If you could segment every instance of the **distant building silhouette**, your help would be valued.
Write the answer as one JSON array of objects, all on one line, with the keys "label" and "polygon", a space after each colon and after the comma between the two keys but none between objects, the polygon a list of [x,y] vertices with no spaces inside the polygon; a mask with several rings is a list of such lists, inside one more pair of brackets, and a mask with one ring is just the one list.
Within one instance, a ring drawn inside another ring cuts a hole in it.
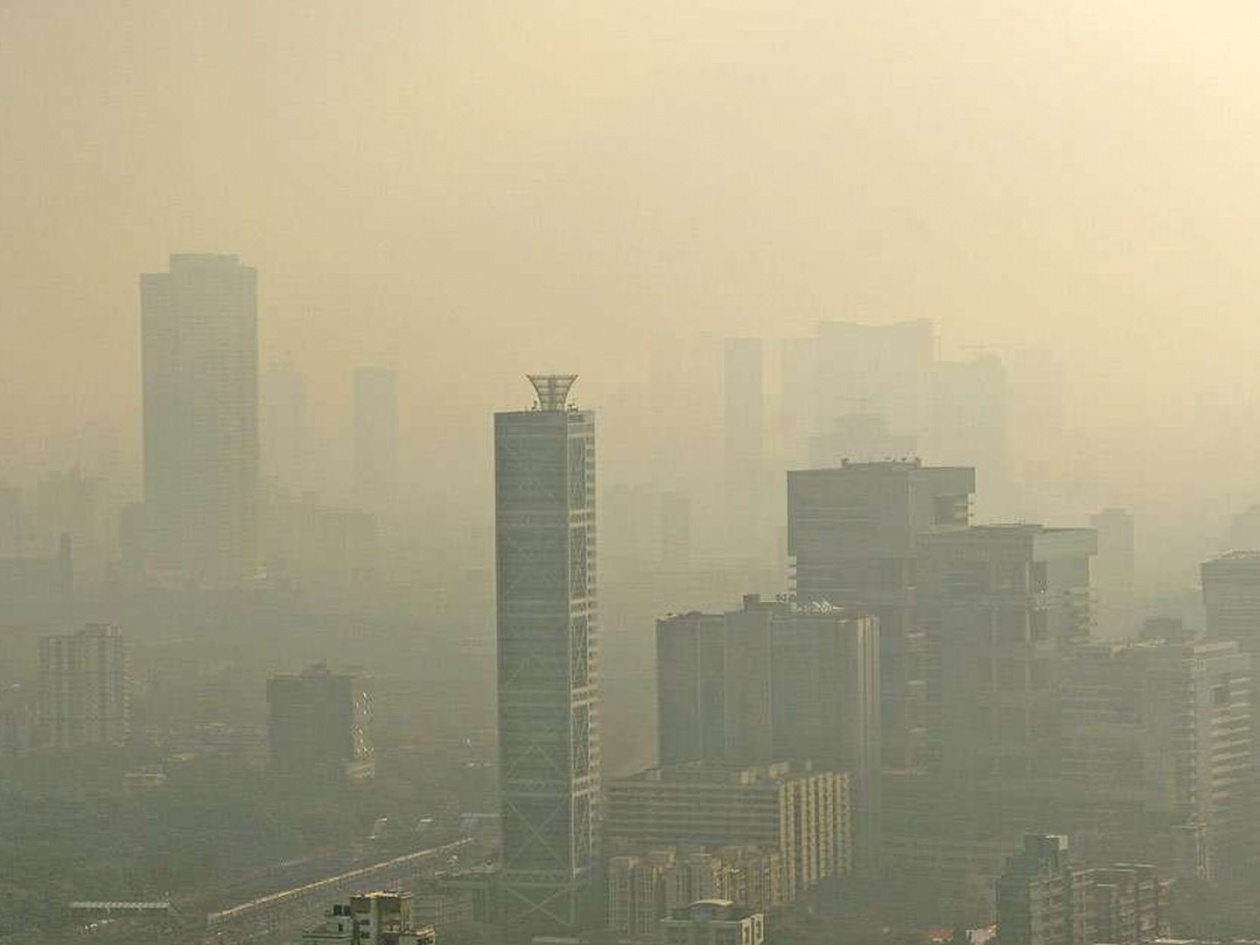
[{"label": "distant building silhouette", "polygon": [[572,375],[531,375],[537,398],[533,410],[496,413],[494,420],[499,752],[503,847],[502,896],[505,923],[521,934],[574,930],[594,920],[587,904],[596,867],[600,761],[599,755],[595,543],[595,415],[569,407]]},{"label": "distant building silhouette", "polygon": [[129,733],[129,702],[127,660],[123,635],[118,627],[104,624],[90,624],[83,630],[73,633],[41,637],[39,652],[39,727],[42,744],[56,748],[78,748],[88,746],[120,746],[126,743]]},{"label": "distant building silhouette", "polygon": [[273,676],[267,682],[268,738],[272,766],[277,773],[292,777],[324,779],[344,777],[354,781],[369,779],[374,775],[374,754],[371,736],[372,702],[370,680],[356,673],[334,673],[321,664],[299,673]]},{"label": "distant building silhouette", "polygon": [[1124,945],[1148,945],[1168,935],[1168,888],[1150,865],[1123,864],[1093,869],[1076,868],[1069,860],[1066,836],[1026,835],[1022,852],[1009,857],[996,886],[998,936],[1003,945],[1090,945],[1099,941]]},{"label": "distant building silhouette", "polygon": [[146,558],[150,571],[170,581],[222,586],[253,577],[257,569],[257,513],[259,478],[258,369],[256,272],[231,255],[185,254],[171,256],[169,272],[141,276]]}]

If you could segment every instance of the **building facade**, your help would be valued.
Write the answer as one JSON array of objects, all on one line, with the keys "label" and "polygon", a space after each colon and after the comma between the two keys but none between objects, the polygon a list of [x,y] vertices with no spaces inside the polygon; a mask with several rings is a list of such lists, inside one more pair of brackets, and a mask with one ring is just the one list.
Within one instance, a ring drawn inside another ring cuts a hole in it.
[{"label": "building facade", "polygon": [[661,941],[666,945],[765,945],[765,916],[724,898],[698,901],[674,910],[669,917],[661,921]]},{"label": "building facade", "polygon": [[[1165,867],[1169,875],[1204,879],[1227,874],[1244,864],[1254,839],[1250,813],[1254,765],[1252,754],[1253,710],[1252,657],[1232,641],[1200,641],[1185,643],[1096,644],[1076,648],[1067,659],[1061,684],[1062,775],[1066,789],[1079,795],[1085,813],[1112,827],[1106,844],[1142,851]],[[1143,834],[1138,838],[1115,834],[1126,829]],[[1124,816],[1138,810],[1141,817]]]},{"label": "building facade", "polygon": [[502,900],[505,920],[518,930],[573,930],[592,920],[588,904],[591,880],[597,861],[600,784],[596,609],[595,426],[593,413],[570,408],[568,395],[574,375],[531,375],[537,398],[535,409],[495,414],[496,567],[500,786],[503,841]]},{"label": "building facade", "polygon": [[850,871],[852,864],[852,830],[848,775],[842,773],[813,771],[784,764],[742,771],[718,766],[698,764],[656,768],[609,783],[608,816],[605,827],[610,848],[689,844],[707,847],[751,846],[777,850],[782,860],[784,898],[791,902],[824,879]]},{"label": "building facade", "polygon": [[126,743],[129,733],[129,701],[126,650],[123,634],[117,626],[93,623],[81,631],[71,634],[44,636],[39,642],[39,711],[40,743],[55,748],[75,748],[89,746],[120,746]]},{"label": "building facade", "polygon": [[1066,836],[1027,835],[1020,852],[1008,858],[996,885],[998,939],[1005,945],[1091,945],[1100,941],[1120,945],[1148,945],[1168,935],[1168,885],[1160,880],[1152,866],[1141,864],[1119,864],[1104,868],[1080,869],[1070,862]]},{"label": "building facade", "polygon": [[303,778],[347,778],[353,781],[367,780],[374,775],[374,753],[371,736],[372,696],[370,679],[355,673],[334,673],[321,664],[299,673],[273,676],[267,682],[268,722],[268,742],[273,770],[282,775]]},{"label": "building facade", "polygon": [[860,860],[872,858],[878,843],[879,795],[879,638],[877,621],[872,617],[851,614],[825,604],[798,606],[785,601],[762,601],[758,595],[746,595],[742,610],[719,614],[689,613],[657,622],[658,727],[661,765],[668,766],[700,762],[737,768],[764,766],[777,762],[810,763],[819,770],[848,772],[853,795],[855,856]]},{"label": "building facade", "polygon": [[788,552],[793,562],[796,599],[801,603],[827,603],[879,617],[880,644],[881,766],[890,769],[910,769],[925,766],[928,651],[917,618],[917,559],[920,535],[968,527],[976,474],[971,468],[925,467],[916,461],[849,463],[838,468],[788,472]]},{"label": "building facade", "polygon": [[257,569],[259,464],[258,369],[256,271],[229,255],[171,255],[169,272],[141,276],[146,566],[150,572],[174,583],[231,584],[253,577]]}]

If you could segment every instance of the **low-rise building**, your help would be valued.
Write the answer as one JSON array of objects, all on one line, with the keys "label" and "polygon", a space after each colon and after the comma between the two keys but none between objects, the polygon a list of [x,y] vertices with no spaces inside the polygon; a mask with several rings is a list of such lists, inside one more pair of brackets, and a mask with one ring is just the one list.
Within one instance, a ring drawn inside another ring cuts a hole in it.
[{"label": "low-rise building", "polygon": [[303,945],[416,945],[435,945],[436,937],[432,925],[417,926],[412,923],[411,893],[395,891],[374,891],[352,896],[348,903],[336,903],[326,912],[322,923],[304,932],[300,940]]},{"label": "low-rise building", "polygon": [[661,920],[662,942],[666,945],[765,945],[765,915],[740,906],[729,900],[710,899],[698,901],[672,911],[668,918]]},{"label": "low-rise building", "polygon": [[790,902],[827,877],[848,872],[851,866],[851,820],[848,774],[780,764],[758,769],[735,770],[702,764],[657,767],[610,783],[605,834],[611,850],[687,844],[708,847],[752,846],[773,849],[781,856],[784,900]]}]

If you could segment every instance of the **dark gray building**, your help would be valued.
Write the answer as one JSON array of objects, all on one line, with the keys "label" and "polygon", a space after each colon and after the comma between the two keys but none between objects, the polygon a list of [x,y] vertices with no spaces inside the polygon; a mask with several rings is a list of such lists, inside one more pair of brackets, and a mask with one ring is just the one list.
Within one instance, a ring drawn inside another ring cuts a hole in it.
[{"label": "dark gray building", "polygon": [[966,528],[970,521],[970,504],[975,485],[975,470],[962,467],[926,467],[915,461],[848,463],[838,468],[788,472],[788,551],[793,561],[796,598],[800,603],[828,603],[879,617],[882,763],[888,769],[920,768],[924,763],[928,651],[916,617],[917,561],[920,535]]},{"label": "dark gray building", "polygon": [[366,780],[374,775],[374,753],[371,739],[372,697],[369,679],[357,673],[334,673],[323,665],[315,665],[300,673],[272,676],[267,683],[268,720],[268,740],[273,770],[282,775],[304,778]]},{"label": "dark gray building", "polygon": [[235,255],[172,254],[169,272],[141,276],[145,502],[144,527],[148,569],[173,581],[220,585],[252,577],[257,571],[259,450],[256,270],[241,265]]},{"label": "dark gray building", "polygon": [[877,620],[823,605],[798,607],[784,601],[764,602],[756,595],[747,595],[742,610],[721,614],[689,613],[657,622],[658,727],[661,765],[668,766],[699,762],[728,767],[758,767],[778,762],[811,763],[819,770],[848,772],[853,795],[855,848],[859,867],[869,862],[877,845],[879,806],[879,649]]},{"label": "dark gray building", "polygon": [[533,409],[495,414],[496,567],[500,781],[503,843],[502,896],[505,923],[521,933],[572,930],[582,926],[597,855],[599,766],[595,538],[595,415],[571,407],[567,399],[574,375],[531,375],[537,398]]}]

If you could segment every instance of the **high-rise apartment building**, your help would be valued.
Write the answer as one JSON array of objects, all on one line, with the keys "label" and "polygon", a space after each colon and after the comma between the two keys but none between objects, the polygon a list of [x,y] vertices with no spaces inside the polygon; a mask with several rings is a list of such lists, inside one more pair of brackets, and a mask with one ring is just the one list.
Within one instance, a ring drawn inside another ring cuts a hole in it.
[{"label": "high-rise apartment building", "polygon": [[370,679],[355,673],[334,673],[321,664],[299,673],[273,676],[267,682],[268,722],[268,740],[273,768],[278,773],[292,777],[324,779],[345,777],[353,781],[366,780],[374,775],[374,755],[371,737],[372,699]]},{"label": "high-rise apartment building", "polygon": [[939,753],[935,759],[940,771],[975,782],[976,790],[993,787],[1036,803],[1029,786],[1057,775],[1059,760],[1056,687],[1059,664],[1069,643],[1088,641],[1091,634],[1090,559],[1097,547],[1093,530],[1021,524],[986,526],[924,536],[921,543],[920,600],[923,623],[939,661],[939,681],[935,695],[939,711]]},{"label": "high-rise apartment building", "polygon": [[[1204,878],[1229,874],[1246,861],[1252,838],[1250,801],[1255,768],[1252,756],[1253,710],[1252,657],[1232,641],[1200,641],[1187,643],[1096,644],[1074,648],[1064,664],[1059,688],[1063,783],[1099,821],[1110,825],[1107,844],[1151,851],[1151,858],[1167,865],[1170,875]],[[1186,857],[1185,840],[1199,834],[1203,840]],[[1136,838],[1123,835],[1126,830],[1144,835]]]},{"label": "high-rise apartment building", "polygon": [[756,595],[747,595],[742,610],[721,614],[689,613],[657,622],[658,733],[662,766],[701,762],[738,768],[763,766],[776,762],[810,763],[822,770],[848,772],[853,792],[856,848],[859,860],[873,853],[877,844],[879,801],[879,651],[877,620],[868,616],[853,615],[827,605],[796,606],[784,601],[763,601]]},{"label": "high-rise apartment building", "polygon": [[1168,885],[1159,879],[1152,865],[1125,864],[1089,869],[1075,868],[1068,857],[1068,842],[1065,836],[1025,835],[1022,851],[1008,858],[1004,870],[996,883],[997,929],[1000,941],[1014,945],[1090,945],[1099,941],[1124,945],[1147,945],[1168,935]]},{"label": "high-rise apartment building", "polygon": [[127,661],[123,635],[118,626],[91,624],[79,632],[41,637],[39,651],[39,724],[42,743],[55,748],[75,748],[87,746],[119,746],[125,744],[129,733],[129,711]]},{"label": "high-rise apartment building", "polygon": [[793,561],[796,598],[800,603],[828,603],[879,617],[882,765],[890,769],[908,769],[925,765],[928,650],[916,616],[917,560],[921,535],[967,528],[970,522],[970,501],[975,488],[975,470],[961,467],[926,467],[916,461],[848,463],[838,468],[788,472],[788,552]]},{"label": "high-rise apartment building", "polygon": [[883,788],[884,865],[899,893],[945,921],[972,921],[986,914],[1003,853],[1025,833],[1062,830],[1066,796],[1062,780],[1057,683],[1062,658],[1069,644],[1088,640],[1092,627],[1088,565],[1094,550],[1094,533],[1088,529],[1051,529],[1038,525],[976,526],[921,536],[918,548],[918,613],[932,659],[926,773],[887,772]]},{"label": "high-rise apartment building", "polygon": [[591,880],[596,864],[600,760],[599,756],[595,542],[595,415],[571,407],[568,398],[574,375],[531,375],[537,398],[533,409],[495,414],[496,562],[500,789],[503,843],[502,896],[505,922],[518,931],[572,930],[595,918],[587,914]]},{"label": "high-rise apartment building", "polygon": [[236,582],[253,576],[257,569],[259,460],[256,272],[231,255],[188,254],[171,256],[169,272],[141,276],[144,443],[145,531],[148,565],[151,571],[177,581],[212,585]]},{"label": "high-rise apartment building", "polygon": [[1213,639],[1237,641],[1244,650],[1250,653],[1260,653],[1260,550],[1240,550],[1225,554],[1202,564],[1201,573],[1208,637]]},{"label": "high-rise apartment building", "polygon": [[392,370],[378,367],[364,367],[354,371],[354,467],[356,492],[363,502],[376,507],[387,505],[396,498],[398,481],[398,417],[396,373]]}]

